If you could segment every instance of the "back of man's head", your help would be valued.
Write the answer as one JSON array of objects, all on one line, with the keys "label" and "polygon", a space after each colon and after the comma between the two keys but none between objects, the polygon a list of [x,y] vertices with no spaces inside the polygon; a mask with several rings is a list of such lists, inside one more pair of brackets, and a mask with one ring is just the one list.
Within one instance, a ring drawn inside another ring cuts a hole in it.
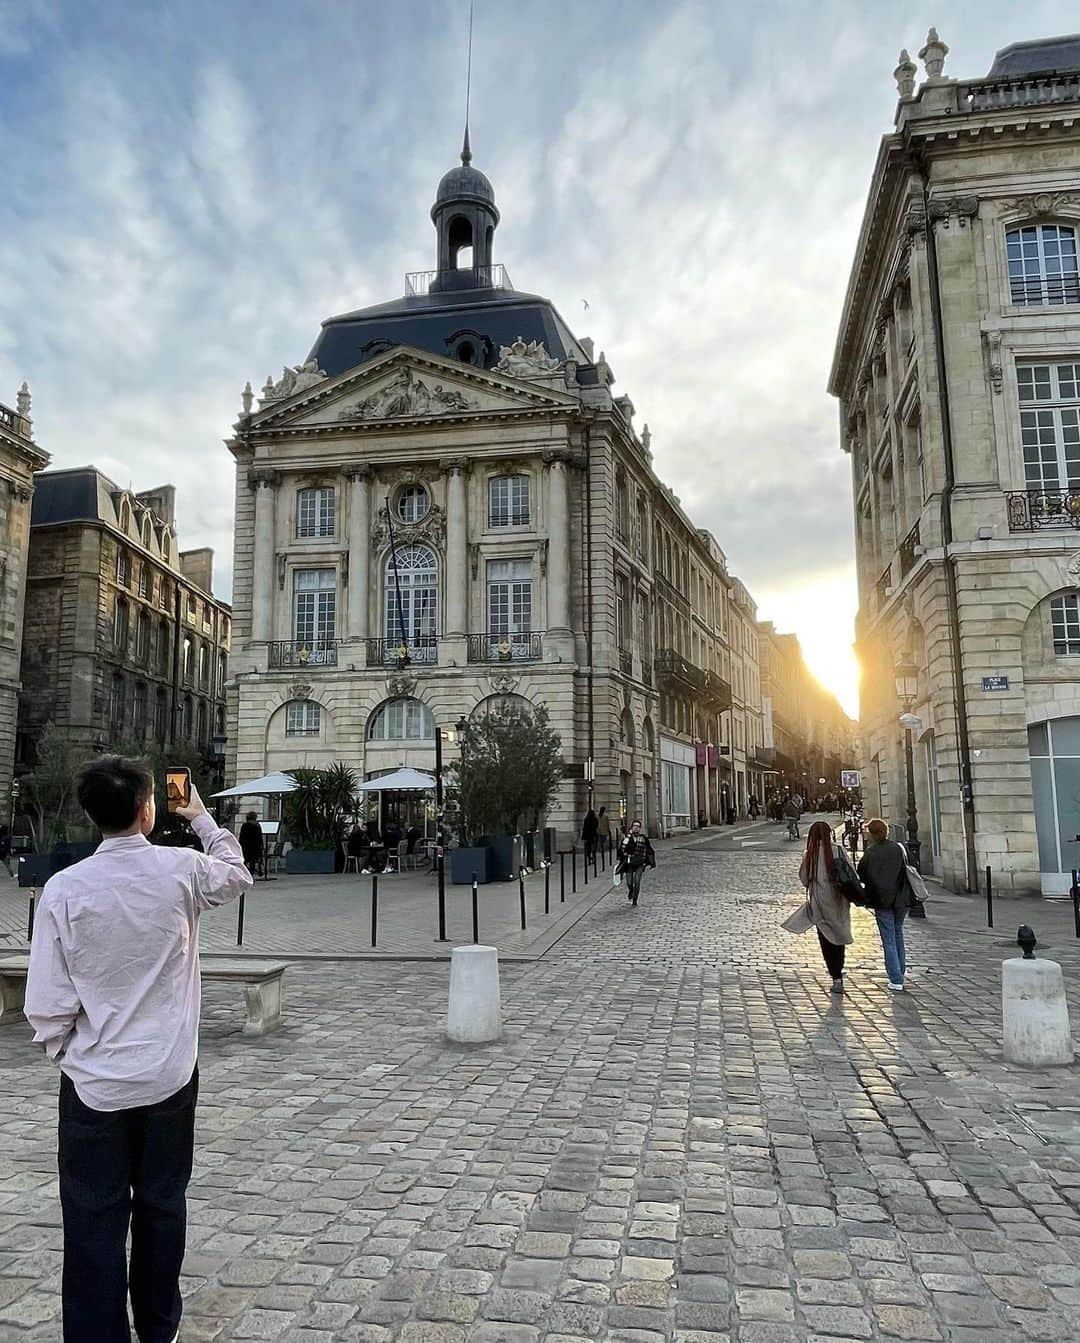
[{"label": "back of man's head", "polygon": [[79,773],[76,784],[76,796],[81,807],[104,835],[116,834],[129,830],[135,823],[142,805],[154,791],[153,774],[144,762],[115,755],[105,755],[86,764]]},{"label": "back of man's head", "polygon": [[888,828],[885,822],[879,818],[874,818],[869,821],[866,828],[868,833],[875,843],[880,843],[888,838]]}]

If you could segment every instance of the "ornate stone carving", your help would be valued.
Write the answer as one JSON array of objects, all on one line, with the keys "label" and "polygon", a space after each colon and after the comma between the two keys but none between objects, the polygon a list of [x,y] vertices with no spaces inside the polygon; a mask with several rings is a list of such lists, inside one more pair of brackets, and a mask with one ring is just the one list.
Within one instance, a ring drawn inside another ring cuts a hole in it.
[{"label": "ornate stone carving", "polygon": [[474,581],[478,577],[480,558],[480,547],[478,543],[469,543],[469,560],[471,577]]},{"label": "ornate stone carving", "polygon": [[289,693],[292,699],[297,700],[306,700],[310,697],[312,689],[311,685],[299,682],[295,682],[289,688]]},{"label": "ornate stone carving", "polygon": [[918,54],[923,63],[928,80],[936,80],[941,78],[945,60],[949,50],[948,46],[940,39],[935,27],[930,27],[925,44]]},{"label": "ornate stone carving", "polygon": [[19,416],[29,420],[32,406],[32,401],[27,382],[24,380],[17,393],[16,400],[16,410]]},{"label": "ornate stone carving", "polygon": [[573,458],[571,450],[567,448],[549,448],[542,451],[542,459],[545,464],[550,466],[555,463],[570,464]]},{"label": "ornate stone carving", "polygon": [[280,473],[274,469],[266,468],[253,468],[248,471],[247,481],[249,488],[256,491],[261,487],[276,488],[280,478]]},{"label": "ornate stone carving", "polygon": [[403,368],[380,390],[346,408],[339,413],[338,419],[359,421],[414,418],[466,410],[476,407],[474,400],[455,390],[446,390],[440,385],[431,386],[423,380],[415,376],[411,368]]},{"label": "ornate stone carving", "polygon": [[984,333],[988,356],[988,370],[993,391],[997,394],[1001,394],[1003,382],[1003,371],[1001,353],[1003,334],[1000,330],[992,330]]},{"label": "ornate stone carving", "polygon": [[280,381],[272,383],[269,375],[262,391],[261,403],[264,404],[288,398],[310,389],[327,378],[327,374],[318,367],[317,360],[312,359],[303,364],[292,367],[285,366]]},{"label": "ornate stone carving", "polygon": [[[397,546],[424,543],[441,546],[446,536],[446,519],[444,510],[433,502],[424,516],[414,523],[408,523],[395,519],[393,525],[394,542]],[[381,509],[378,520],[371,529],[371,545],[379,549],[389,544],[390,537],[386,519],[385,509]]]},{"label": "ornate stone carving", "polygon": [[1070,191],[1060,192],[1040,192],[1022,195],[1003,200],[999,203],[1006,209],[1024,211],[1032,215],[1051,216],[1056,214],[1064,207],[1080,207],[1080,194]]},{"label": "ornate stone carving", "polygon": [[509,694],[515,691],[519,682],[519,677],[508,671],[495,671],[490,673],[487,679],[492,693],[503,694]]},{"label": "ornate stone carving", "polygon": [[909,236],[921,235],[925,229],[926,217],[922,203],[909,205],[902,225]]},{"label": "ornate stone carving", "polygon": [[908,99],[912,97],[914,90],[917,68],[906,49],[901,49],[898,64],[893,73],[900,99]]},{"label": "ornate stone carving", "polygon": [[374,470],[371,463],[360,463],[348,467],[345,472],[346,478],[351,481],[362,480],[371,480],[374,474]]},{"label": "ornate stone carving", "polygon": [[500,346],[500,358],[493,371],[515,377],[528,378],[547,375],[559,370],[559,361],[548,354],[543,343],[539,341],[525,342],[520,336],[509,346]]},{"label": "ornate stone carving", "polygon": [[1074,586],[1080,586],[1080,551],[1077,551],[1070,559],[1067,565],[1067,576]]},{"label": "ornate stone carving", "polygon": [[932,198],[929,203],[929,212],[931,220],[935,222],[942,221],[945,228],[949,228],[952,218],[956,218],[961,228],[966,227],[967,220],[977,216],[979,207],[978,197],[973,196],[962,196],[958,197]]},{"label": "ornate stone carving", "polygon": [[417,679],[415,675],[398,675],[387,678],[386,685],[388,696],[395,698],[408,698],[414,696],[417,685]]}]

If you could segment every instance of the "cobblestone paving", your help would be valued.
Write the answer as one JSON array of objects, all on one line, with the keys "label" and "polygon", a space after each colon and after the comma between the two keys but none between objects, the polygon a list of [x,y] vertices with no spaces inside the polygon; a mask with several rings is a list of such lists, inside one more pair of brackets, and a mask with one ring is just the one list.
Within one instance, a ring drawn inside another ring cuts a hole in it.
[{"label": "cobblestone paving", "polygon": [[[634,911],[613,891],[540,962],[503,969],[506,1038],[496,1046],[464,1051],[441,1039],[447,967],[375,963],[297,964],[286,975],[287,1028],[263,1041],[244,1041],[236,992],[214,984],[205,993],[201,1107],[185,1286],[183,1341],[273,1339],[302,1343],[794,1343],[865,1339],[995,1343],[1080,1337],[1080,1090],[1075,1069],[1027,1073],[1000,1061],[999,960],[1009,949],[935,919],[911,926],[913,993],[888,995],[869,918],[860,913],[847,997],[829,997],[815,942],[777,931],[795,889],[792,850],[715,853],[706,848],[667,852]],[[0,1068],[7,1100],[0,1119],[0,1340],[58,1340],[59,1233],[54,1170],[55,1078],[32,1050],[24,1027],[0,1031]],[[1072,994],[1076,988],[1077,952],[1061,944]]]}]

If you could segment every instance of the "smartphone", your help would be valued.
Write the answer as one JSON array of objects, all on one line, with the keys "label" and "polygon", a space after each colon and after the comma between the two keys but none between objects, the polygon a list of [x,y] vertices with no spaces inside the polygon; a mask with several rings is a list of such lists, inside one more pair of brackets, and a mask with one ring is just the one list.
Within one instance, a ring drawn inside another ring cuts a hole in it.
[{"label": "smartphone", "polygon": [[186,767],[169,767],[166,772],[166,786],[167,808],[170,813],[175,813],[179,807],[185,807],[190,804],[191,796],[191,776],[190,769]]}]

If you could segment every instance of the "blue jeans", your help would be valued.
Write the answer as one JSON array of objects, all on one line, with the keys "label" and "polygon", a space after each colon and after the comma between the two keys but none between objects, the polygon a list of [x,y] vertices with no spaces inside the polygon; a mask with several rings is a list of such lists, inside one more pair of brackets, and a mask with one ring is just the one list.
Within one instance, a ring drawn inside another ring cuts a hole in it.
[{"label": "blue jeans", "polygon": [[908,909],[881,910],[874,911],[883,948],[886,971],[890,982],[901,985],[904,981],[906,968],[906,960],[903,933],[903,924]]}]

